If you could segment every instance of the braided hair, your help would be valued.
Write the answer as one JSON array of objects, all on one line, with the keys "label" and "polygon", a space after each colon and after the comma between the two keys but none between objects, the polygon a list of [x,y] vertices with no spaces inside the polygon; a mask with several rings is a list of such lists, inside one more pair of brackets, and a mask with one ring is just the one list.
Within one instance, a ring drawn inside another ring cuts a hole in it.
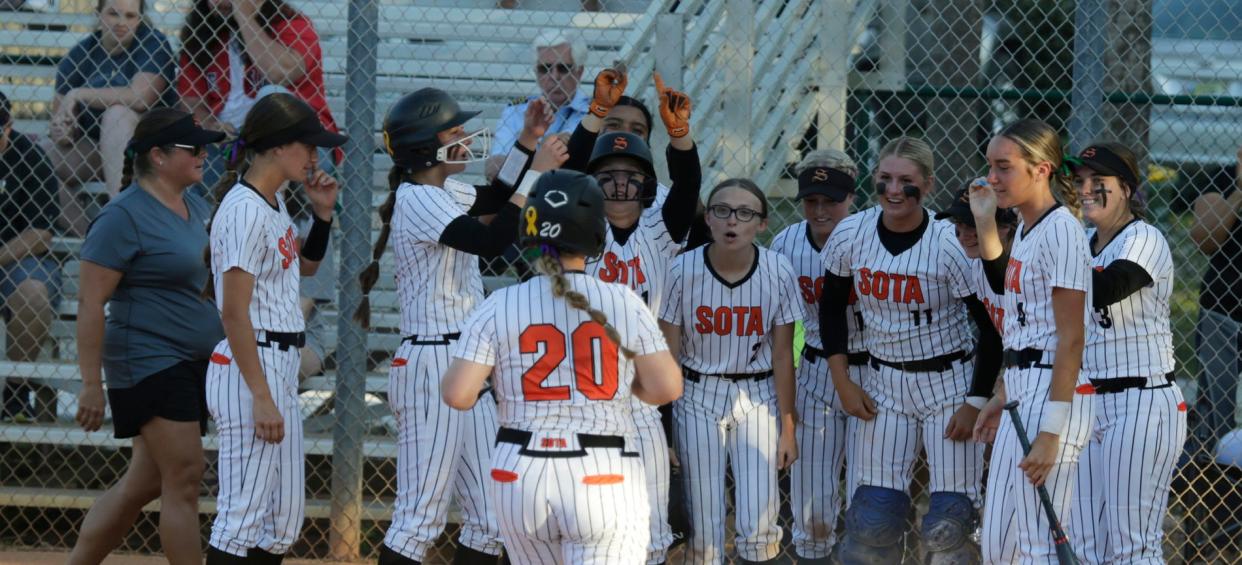
[{"label": "braided hair", "polygon": [[394,165],[390,170],[388,176],[389,191],[387,197],[378,210],[382,225],[381,229],[372,251],[372,261],[359,275],[359,281],[362,292],[362,299],[357,310],[354,315],[354,320],[358,322],[363,329],[369,328],[371,311],[369,299],[369,294],[378,280],[380,271],[380,261],[386,249],[391,232],[391,221],[394,211],[398,188],[405,182],[409,182],[408,171],[403,167]]},{"label": "braided hair", "polygon": [[557,298],[562,298],[573,308],[587,312],[591,320],[599,324],[603,327],[608,338],[615,344],[626,359],[633,359],[637,354],[622,344],[620,333],[609,322],[606,315],[601,311],[591,306],[587,297],[580,292],[572,290],[554,248],[543,246],[540,254],[534,265],[535,269],[540,273],[549,277],[553,296]]}]

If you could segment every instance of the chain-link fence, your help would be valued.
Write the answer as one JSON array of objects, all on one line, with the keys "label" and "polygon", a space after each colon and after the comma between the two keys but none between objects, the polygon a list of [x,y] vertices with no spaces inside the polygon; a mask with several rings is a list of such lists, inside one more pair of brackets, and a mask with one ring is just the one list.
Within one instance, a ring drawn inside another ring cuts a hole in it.
[{"label": "chain-link fence", "polygon": [[[587,110],[593,76],[619,61],[629,70],[629,93],[655,111],[654,73],[694,99],[693,134],[704,170],[704,190],[729,175],[754,178],[773,200],[775,209],[762,242],[801,219],[792,165],[816,148],[842,148],[858,162],[865,188],[882,144],[899,135],[922,137],[935,149],[935,210],[961,185],[985,171],[984,147],[998,127],[1021,117],[1039,117],[1060,130],[1075,153],[1096,140],[1120,141],[1138,154],[1151,221],[1167,235],[1177,268],[1171,309],[1178,380],[1190,404],[1191,439],[1173,482],[1163,550],[1169,562],[1234,562],[1242,548],[1242,436],[1234,436],[1242,305],[1234,286],[1242,259],[1237,164],[1242,158],[1242,7],[1236,0],[580,0],[155,0],[0,0],[0,91],[7,99],[0,138],[0,285],[5,311],[4,418],[0,431],[0,545],[69,548],[77,539],[86,512],[125,472],[132,456],[130,441],[79,429],[74,420],[83,386],[79,371],[80,249],[91,220],[122,187],[124,148],[146,108],[173,104],[192,112],[204,126],[235,133],[256,98],[282,89],[308,100],[324,122],[351,136],[342,159],[329,159],[344,187],[329,261],[319,275],[303,279],[303,306],[309,320],[299,399],[305,430],[307,521],[291,553],[309,557],[374,558],[389,524],[396,485],[397,426],[387,404],[387,371],[401,338],[392,253],[383,258],[380,282],[371,295],[372,325],[365,333],[348,319],[361,299],[355,276],[367,265],[380,223],[373,210],[387,198],[389,160],[377,135],[384,113],[397,98],[424,86],[437,86],[479,114],[466,129],[489,128],[495,133],[491,154],[502,155],[518,136],[525,100],[542,96],[555,111],[549,134],[570,133]],[[124,536],[125,551],[160,552],[156,501]],[[208,460],[199,505],[205,535],[215,511],[215,431],[203,437]],[[489,287],[506,284],[526,273],[515,253],[484,266]],[[645,119],[661,176],[667,137],[657,112]],[[207,152],[203,186],[222,176],[226,148]],[[449,561],[456,527],[451,525],[425,562]],[[788,498],[782,504],[783,558],[792,556]],[[462,178],[483,184],[491,165],[476,161]],[[926,505],[924,470],[913,488],[921,509]],[[908,556],[918,555],[916,538],[910,535]]]}]

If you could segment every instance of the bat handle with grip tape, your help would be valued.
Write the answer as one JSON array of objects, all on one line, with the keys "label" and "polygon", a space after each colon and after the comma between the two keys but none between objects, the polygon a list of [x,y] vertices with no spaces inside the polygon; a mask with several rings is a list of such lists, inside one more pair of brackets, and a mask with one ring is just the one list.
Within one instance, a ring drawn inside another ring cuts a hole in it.
[{"label": "bat handle with grip tape", "polygon": [[[1061,525],[1045,485],[1039,485],[1037,491],[1042,506],[1049,520],[1051,532],[1058,559],[1059,565],[1079,565],[1079,562],[1069,543],[1068,537]],[[1004,407],[1009,414],[1025,456],[1030,454],[1031,445],[1017,409],[1019,405],[1019,401],[1010,401]]]}]

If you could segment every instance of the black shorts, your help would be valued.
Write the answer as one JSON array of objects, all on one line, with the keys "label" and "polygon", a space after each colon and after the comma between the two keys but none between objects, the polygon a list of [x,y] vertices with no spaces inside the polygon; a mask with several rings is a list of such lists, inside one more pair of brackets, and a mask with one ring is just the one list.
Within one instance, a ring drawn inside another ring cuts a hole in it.
[{"label": "black shorts", "polygon": [[121,439],[139,436],[141,427],[155,417],[178,422],[200,422],[200,436],[206,434],[209,412],[206,404],[205,383],[208,361],[184,361],[146,377],[133,387],[107,390],[109,403],[111,407],[115,438]]}]

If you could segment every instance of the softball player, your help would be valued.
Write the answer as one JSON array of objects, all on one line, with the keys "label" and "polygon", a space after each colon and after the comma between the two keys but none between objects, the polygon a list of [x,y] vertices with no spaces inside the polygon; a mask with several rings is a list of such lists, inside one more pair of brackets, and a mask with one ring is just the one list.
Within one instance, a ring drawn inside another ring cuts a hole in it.
[{"label": "softball player", "polygon": [[523,246],[538,246],[542,254],[535,267],[546,275],[495,292],[477,308],[463,325],[463,337],[454,350],[454,361],[443,380],[443,398],[448,405],[463,411],[475,405],[490,373],[499,402],[501,423],[491,466],[489,492],[494,496],[507,551],[515,563],[638,564],[646,557],[649,530],[642,461],[638,454],[630,394],[652,405],[670,402],[681,395],[681,377],[652,315],[632,290],[585,275],[585,257],[601,254],[605,238],[604,195],[591,177],[573,171],[552,171],[540,177],[522,214],[524,226],[520,241]]},{"label": "softball player", "polygon": [[[304,516],[304,457],[297,391],[300,356],[298,348],[304,345],[304,322],[299,302],[299,277],[314,274],[326,251],[338,186],[336,180],[318,169],[317,147],[338,147],[347,137],[325,130],[312,108],[298,97],[277,93],[259,100],[245,119],[225,176],[216,187],[218,207],[211,221],[209,254],[212,277],[205,294],[213,294],[221,312],[226,339],[218,344],[211,356],[206,383],[207,403],[219,433],[217,514],[209,541],[208,564],[278,563],[300,532]],[[296,229],[277,191],[288,181],[302,182],[314,210],[315,222],[299,252],[296,242]]]},{"label": "softball player", "polygon": [[752,563],[774,559],[779,552],[782,532],[777,520],[780,502],[776,472],[789,466],[799,456],[795,435],[795,386],[792,354],[793,324],[802,314],[793,269],[784,255],[756,246],[753,239],[766,227],[767,201],[761,190],[748,179],[729,179],[716,186],[709,195],[709,222],[715,242],[678,256],[671,266],[660,315],[661,325],[674,356],[685,367],[686,396],[673,405],[675,445],[687,483],[692,532],[685,557],[691,563],[721,563],[724,558],[726,464],[731,464],[735,483],[736,548],[739,558]]},{"label": "softball player", "polygon": [[1084,149],[1075,163],[1074,183],[1081,197],[1084,218],[1095,227],[1088,232],[1092,255],[1092,317],[1088,320],[1082,372],[1094,391],[1094,428],[1079,461],[1069,533],[1082,563],[1164,564],[1161,539],[1172,474],[1186,438],[1186,406],[1180,390],[1172,381],[1174,363],[1169,302],[1173,287],[1174,268],[1169,245],[1159,229],[1143,221],[1144,206],[1139,190],[1138,168],[1133,153],[1120,144],[1102,143]]},{"label": "softball player", "polygon": [[[624,74],[608,68],[597,79],[590,114],[579,124],[569,146],[572,162],[575,141],[580,144],[596,138],[584,170],[595,177],[605,195],[605,210],[608,223],[604,250],[599,256],[588,259],[587,271],[602,280],[627,285],[642,297],[653,313],[658,313],[671,260],[681,251],[696,210],[701,179],[700,162],[690,129],[691,100],[686,95],[666,87],[656,74],[656,86],[661,98],[660,113],[671,139],[666,153],[673,185],[666,190],[657,181],[651,151],[643,134],[649,134],[648,127],[633,125],[634,107],[619,106],[626,83]],[[636,401],[634,409],[646,474],[651,513],[651,544],[647,564],[663,563],[674,538],[669,522],[670,464],[667,431],[658,408]],[[603,125],[607,131],[595,138]],[[620,130],[628,124],[633,132]],[[619,120],[628,114],[631,121]]]},{"label": "softball player", "polygon": [[[1005,367],[1004,382],[981,415],[980,428],[999,424],[991,456],[983,523],[983,556],[987,563],[1047,563],[1056,559],[1046,514],[1042,510],[1034,485],[1045,484],[1058,516],[1067,517],[1079,453],[1085,444],[1091,425],[1091,399],[1075,394],[1082,357],[1084,317],[1090,289],[1088,244],[1084,231],[1071,209],[1077,208],[1078,198],[1062,168],[1062,147],[1057,131],[1039,120],[1022,120],[1006,127],[988,144],[987,157],[990,167],[988,177],[971,185],[970,197],[978,232],[978,239],[990,285],[999,292],[1003,288]],[[1004,257],[995,222],[996,207],[1015,208],[1021,220],[1008,258]],[[1009,418],[1001,418],[1002,405],[1009,398],[1020,402],[1019,412],[1027,430],[1034,435],[1030,453],[1025,456]],[[1064,204],[1057,202],[1054,185]]]},{"label": "softball player", "polygon": [[[947,219],[954,224],[956,236],[965,254],[971,261],[971,285],[987,311],[997,332],[1003,332],[1004,309],[1001,304],[1000,294],[993,290],[987,280],[980,254],[976,225],[970,206],[968,187],[957,193],[951,205],[946,209],[936,214],[935,219],[940,220]],[[996,211],[995,220],[1003,248],[1003,253],[1007,254],[1012,244],[1017,217],[1013,211],[1001,208]],[[991,443],[990,437],[986,442]]]},{"label": "softball player", "polygon": [[[825,277],[821,253],[832,231],[848,215],[855,196],[856,165],[846,154],[835,150],[822,150],[809,153],[796,168],[799,186],[797,198],[802,204],[804,221],[788,226],[773,239],[771,249],[784,255],[793,266],[803,307],[804,335],[803,361],[797,369],[796,404],[798,416],[797,437],[800,456],[791,468],[790,486],[794,520],[793,537],[796,552],[804,562],[827,557],[835,542],[835,531],[841,505],[840,478],[844,466],[847,443],[855,435],[848,432],[849,418],[837,405],[819,330],[819,308]],[[848,315],[845,322],[850,325],[849,362],[851,379],[859,383],[868,358],[855,315]]]},{"label": "softball player", "polygon": [[[846,218],[826,242],[824,260],[828,279],[825,283],[824,343],[842,408],[859,420],[849,468],[856,484],[838,557],[845,564],[901,561],[903,533],[912,502],[908,492],[920,447],[925,451],[930,474],[930,501],[921,528],[928,563],[978,563],[979,551],[970,537],[978,522],[984,446],[970,440],[976,416],[990,395],[1000,363],[1000,340],[985,307],[976,297],[969,278],[970,265],[947,222],[934,220],[921,203],[933,189],[931,148],[919,139],[897,138],[881,149],[875,174],[878,205]],[[870,370],[862,386],[851,381],[846,371],[845,311],[851,290],[856,294],[870,357]],[[980,335],[978,346],[966,319],[972,317]]]},{"label": "softball player", "polygon": [[[449,488],[462,506],[464,518],[454,560],[458,563],[495,563],[503,547],[481,472],[489,462],[497,426],[494,401],[482,402],[465,415],[454,412],[440,402],[439,380],[449,365],[450,345],[460,337],[461,323],[484,295],[477,256],[496,257],[511,245],[517,233],[519,212],[529,188],[514,190],[529,168],[549,171],[565,159],[564,145],[551,138],[532,160],[531,150],[548,125],[537,100],[529,105],[525,128],[492,187],[474,187],[448,177],[464,170],[466,163],[486,157],[487,147],[475,151],[469,146],[476,140],[487,141],[486,129],[466,136],[462,125],[478,113],[461,111],[453,97],[438,89],[425,88],[401,98],[387,113],[384,124],[385,145],[395,164],[389,175],[391,191],[380,211],[383,227],[373,253],[373,263],[359,276],[364,293],[368,293],[377,279],[380,259],[391,235],[398,268],[396,279],[401,305],[403,342],[394,355],[390,371],[389,401],[398,425],[397,497],[393,519],[380,550],[380,565],[419,563],[444,530],[450,498]],[[490,224],[482,224],[477,215],[496,214]],[[369,307],[359,309],[364,320]]]}]

